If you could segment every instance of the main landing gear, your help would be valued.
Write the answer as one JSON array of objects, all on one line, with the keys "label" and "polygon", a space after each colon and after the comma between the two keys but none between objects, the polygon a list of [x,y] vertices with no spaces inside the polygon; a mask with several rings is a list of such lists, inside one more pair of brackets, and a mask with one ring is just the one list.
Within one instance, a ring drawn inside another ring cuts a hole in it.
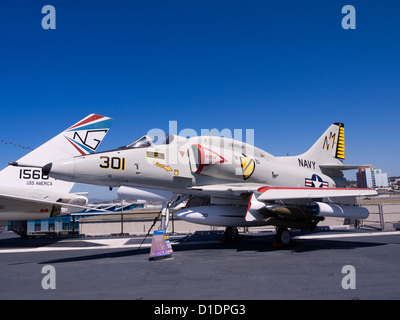
[{"label": "main landing gear", "polygon": [[287,245],[291,242],[292,238],[292,236],[290,232],[287,228],[277,228],[276,231],[276,240],[283,245]]},{"label": "main landing gear", "polygon": [[[292,236],[290,231],[286,228],[276,228],[276,240],[279,244],[283,245],[287,245],[291,243],[292,239]],[[239,232],[237,227],[227,227],[225,230],[224,234],[225,238],[225,241],[235,241],[239,239]]]},{"label": "main landing gear", "polygon": [[226,242],[227,241],[235,241],[239,239],[239,232],[237,227],[227,227],[225,230],[224,234]]}]

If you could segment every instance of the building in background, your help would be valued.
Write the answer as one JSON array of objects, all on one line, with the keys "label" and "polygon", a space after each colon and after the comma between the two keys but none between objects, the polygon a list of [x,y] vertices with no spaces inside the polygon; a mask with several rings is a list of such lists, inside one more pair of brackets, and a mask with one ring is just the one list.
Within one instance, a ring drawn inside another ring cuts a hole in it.
[{"label": "building in background", "polygon": [[387,174],[388,173],[383,173],[381,169],[365,168],[363,168],[358,170],[357,177],[357,187],[362,188],[377,188],[388,187],[389,185]]},{"label": "building in background", "polygon": [[388,187],[389,185],[387,173],[383,173],[381,169],[375,169],[374,172],[375,182],[375,186],[378,187]]}]

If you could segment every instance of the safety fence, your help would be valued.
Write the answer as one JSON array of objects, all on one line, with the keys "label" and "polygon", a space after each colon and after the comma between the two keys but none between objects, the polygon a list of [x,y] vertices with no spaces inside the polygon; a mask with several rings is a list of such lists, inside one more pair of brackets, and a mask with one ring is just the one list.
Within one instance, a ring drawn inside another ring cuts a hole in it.
[{"label": "safety fence", "polygon": [[382,231],[387,230],[400,229],[400,204],[396,203],[397,204],[384,203],[386,204],[367,204],[361,205],[368,209],[370,214],[367,219],[361,221],[361,226],[366,227],[370,227],[382,230]]}]

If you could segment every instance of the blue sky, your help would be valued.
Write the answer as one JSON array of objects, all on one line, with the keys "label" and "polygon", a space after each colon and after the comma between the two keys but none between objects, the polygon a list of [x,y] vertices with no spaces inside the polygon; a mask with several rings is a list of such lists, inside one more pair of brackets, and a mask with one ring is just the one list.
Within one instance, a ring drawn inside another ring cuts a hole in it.
[{"label": "blue sky", "polygon": [[[400,116],[400,18],[400,4],[396,1],[270,1],[218,0],[74,1],[56,1],[9,0],[1,1],[0,18],[0,105],[2,109],[0,139],[35,148],[88,114],[96,113],[112,117],[115,123],[99,149],[104,150],[127,144],[154,128],[161,128],[167,132],[169,120],[177,120],[178,129],[191,128],[200,133],[200,129],[255,129],[255,145],[275,155],[299,154],[307,150],[332,122],[345,123],[347,164],[373,164],[392,176],[400,176],[399,120]],[[48,3],[56,8],[56,30],[43,30],[41,8]],[[356,30],[343,30],[341,8],[348,3],[356,8]],[[27,151],[0,142],[0,154],[4,165],[24,155]],[[348,177],[355,178],[354,172]]]}]

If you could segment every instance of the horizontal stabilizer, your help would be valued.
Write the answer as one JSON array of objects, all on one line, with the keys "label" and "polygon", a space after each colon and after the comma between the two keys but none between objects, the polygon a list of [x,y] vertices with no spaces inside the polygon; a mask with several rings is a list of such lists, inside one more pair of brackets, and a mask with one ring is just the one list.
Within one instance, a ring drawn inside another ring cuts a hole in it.
[{"label": "horizontal stabilizer", "polygon": [[322,169],[341,170],[352,170],[366,168],[372,168],[372,165],[352,165],[334,164],[322,164],[318,166]]}]

